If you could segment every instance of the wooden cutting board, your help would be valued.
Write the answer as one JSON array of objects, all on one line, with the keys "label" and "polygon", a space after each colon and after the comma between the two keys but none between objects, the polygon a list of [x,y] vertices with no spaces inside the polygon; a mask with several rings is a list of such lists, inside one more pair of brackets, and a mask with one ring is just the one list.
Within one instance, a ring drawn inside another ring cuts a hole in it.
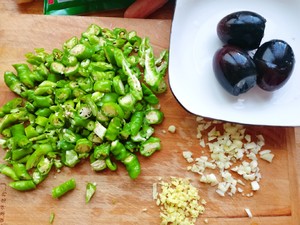
[{"label": "wooden cutting board", "polygon": [[[160,96],[161,107],[165,115],[165,120],[161,125],[156,127],[155,135],[161,138],[163,146],[162,151],[156,153],[150,158],[141,158],[142,172],[138,179],[131,180],[121,165],[116,173],[108,171],[96,173],[91,170],[88,162],[84,162],[72,169],[64,168],[61,173],[52,172],[46,180],[35,191],[23,193],[13,190],[7,186],[9,179],[1,175],[0,180],[0,225],[16,225],[49,224],[49,216],[53,211],[56,216],[53,224],[152,224],[159,224],[159,210],[152,198],[152,185],[160,177],[167,182],[170,176],[191,178],[192,184],[198,188],[201,196],[207,201],[205,213],[198,219],[197,224],[203,224],[206,217],[210,224],[220,224],[233,225],[248,224],[283,225],[300,223],[299,189],[300,167],[300,151],[296,152],[294,128],[246,126],[247,131],[252,134],[263,134],[266,141],[265,149],[271,149],[275,156],[272,164],[260,160],[261,173],[263,177],[260,183],[261,189],[251,197],[245,197],[239,194],[232,197],[221,197],[215,193],[215,188],[199,183],[199,176],[186,170],[188,163],[182,158],[182,151],[189,150],[193,152],[195,156],[200,156],[202,151],[196,138],[197,126],[196,117],[183,109],[173,96],[170,88],[167,93]],[[169,40],[171,21],[165,20],[129,20],[118,18],[79,17],[25,16],[2,15],[0,17],[0,90],[1,94],[0,105],[14,97],[4,84],[2,74],[7,70],[13,70],[12,63],[25,62],[24,54],[38,47],[43,47],[49,51],[55,48],[60,48],[63,42],[74,35],[79,36],[92,22],[107,28],[123,27],[129,30],[136,30],[140,36],[149,36],[157,55],[161,50],[169,47]],[[72,177],[78,182],[75,190],[58,200],[51,197],[51,188]],[[97,192],[89,204],[85,204],[84,199],[86,182],[97,182]],[[177,129],[175,134],[165,132],[170,125],[175,125]],[[250,208],[254,218],[248,218],[244,208]],[[1,159],[5,152],[0,151]]]}]

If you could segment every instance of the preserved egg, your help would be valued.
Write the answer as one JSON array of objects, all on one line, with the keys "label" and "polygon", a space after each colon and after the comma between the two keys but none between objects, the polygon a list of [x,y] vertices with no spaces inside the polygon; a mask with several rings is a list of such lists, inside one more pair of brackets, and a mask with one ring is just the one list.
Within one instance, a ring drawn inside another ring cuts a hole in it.
[{"label": "preserved egg", "polygon": [[213,69],[216,77],[221,86],[228,92],[232,95],[237,96],[248,91],[250,89],[256,85],[256,78],[257,76],[255,64],[252,58],[243,50],[237,47],[233,46],[226,45],[218,50],[214,55],[213,60]]},{"label": "preserved egg", "polygon": [[257,85],[264,90],[269,91],[273,91],[278,89],[282,87],[289,79],[292,73],[294,66],[295,62],[295,58],[294,53],[290,45],[284,41],[275,39],[264,43],[257,50],[253,58],[256,65],[258,77],[257,75]]},{"label": "preserved egg", "polygon": [[217,34],[219,38],[223,43],[237,46],[246,50],[250,50],[258,48],[264,35],[265,26],[266,22],[266,19],[260,15],[254,12],[248,11],[239,11],[230,14],[221,19],[217,26]]}]

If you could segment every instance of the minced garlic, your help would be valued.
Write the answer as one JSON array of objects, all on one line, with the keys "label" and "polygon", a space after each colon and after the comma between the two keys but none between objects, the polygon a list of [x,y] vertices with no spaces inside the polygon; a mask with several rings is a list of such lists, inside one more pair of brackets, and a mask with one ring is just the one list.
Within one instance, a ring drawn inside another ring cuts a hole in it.
[{"label": "minced garlic", "polygon": [[[243,125],[226,122],[223,123],[219,121],[205,119],[201,117],[195,117],[198,123],[196,136],[199,140],[199,144],[202,148],[202,154],[206,154],[194,159],[192,153],[186,150],[183,153],[184,158],[191,164],[187,167],[189,170],[200,175],[200,182],[207,183],[217,187],[216,191],[219,195],[224,196],[227,194],[231,196],[237,192],[242,194],[244,190],[237,185],[245,186],[246,184],[240,179],[248,182],[252,191],[256,191],[260,188],[259,183],[262,176],[259,168],[257,154],[261,158],[271,163],[274,156],[270,150],[261,150],[265,143],[264,137],[261,135],[254,136],[247,133],[246,129]],[[213,170],[218,169],[218,174],[211,173],[211,169]],[[205,172],[209,168],[209,173]],[[235,178],[238,176],[242,179]],[[208,150],[210,152],[204,152]]]},{"label": "minced garlic", "polygon": [[[203,214],[205,209],[203,205],[207,202],[201,199],[200,198],[197,188],[192,185],[188,179],[179,178],[171,177],[171,182],[166,182],[162,181],[159,183],[161,191],[158,195],[154,194],[156,197],[157,195],[156,204],[160,206],[160,210],[161,225],[174,224],[180,224],[191,225],[195,224],[196,220],[200,214]],[[156,192],[156,190],[153,191]]]}]

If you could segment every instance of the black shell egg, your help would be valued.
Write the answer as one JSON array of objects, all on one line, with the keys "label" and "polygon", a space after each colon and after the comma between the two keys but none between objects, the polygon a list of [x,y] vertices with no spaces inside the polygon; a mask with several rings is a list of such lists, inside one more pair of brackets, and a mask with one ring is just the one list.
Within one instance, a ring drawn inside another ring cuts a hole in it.
[{"label": "black shell egg", "polygon": [[217,34],[220,39],[223,43],[237,46],[246,50],[250,50],[258,48],[263,37],[265,28],[266,19],[260,15],[256,13],[249,11],[239,11],[230,14],[221,19],[217,26]]},{"label": "black shell egg", "polygon": [[289,44],[282,40],[275,39],[264,43],[257,50],[253,58],[256,65],[258,75],[257,80],[257,85],[264,90],[269,91],[274,91],[282,87],[289,79],[292,73],[294,66],[295,62],[295,58],[293,50]]},{"label": "black shell egg", "polygon": [[213,61],[213,69],[216,77],[221,86],[228,92],[232,95],[237,96],[248,91],[250,89],[256,85],[256,79],[257,75],[255,65],[251,57],[244,51],[237,47],[233,46],[224,46],[217,51],[214,56]]}]

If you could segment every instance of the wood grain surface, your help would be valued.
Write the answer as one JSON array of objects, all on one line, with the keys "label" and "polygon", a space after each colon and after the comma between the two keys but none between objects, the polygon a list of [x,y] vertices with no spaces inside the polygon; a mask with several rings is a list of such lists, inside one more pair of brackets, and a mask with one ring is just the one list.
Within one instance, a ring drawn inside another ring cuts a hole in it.
[{"label": "wood grain surface", "polygon": [[[159,177],[167,181],[170,176],[185,177],[191,178],[192,184],[198,188],[200,194],[207,202],[205,213],[199,218],[196,224],[204,224],[204,219],[208,219],[210,224],[238,225],[243,224],[255,225],[260,224],[270,225],[299,224],[300,209],[299,204],[300,154],[298,141],[295,145],[295,128],[252,126],[246,126],[247,131],[253,135],[262,134],[266,141],[265,149],[271,149],[275,155],[273,163],[259,162],[262,174],[261,189],[251,197],[245,197],[240,195],[221,197],[216,194],[213,187],[199,183],[199,176],[186,170],[188,163],[182,158],[182,151],[189,150],[193,152],[195,156],[200,156],[202,151],[196,136],[197,123],[196,116],[191,114],[181,107],[168,88],[168,92],[160,96],[161,109],[165,114],[165,120],[161,125],[157,126],[155,135],[161,138],[163,147],[161,151],[156,153],[150,158],[140,158],[142,169],[141,175],[135,180],[130,180],[124,168],[120,165],[118,171],[114,172],[107,171],[99,173],[92,172],[88,162],[84,162],[72,169],[64,168],[61,173],[52,172],[46,180],[38,186],[37,190],[24,193],[17,192],[6,185],[10,181],[2,175],[0,179],[0,225],[6,225],[49,224],[49,216],[53,211],[56,216],[53,224],[159,224],[159,210],[152,198],[152,184],[158,181]],[[68,17],[33,15],[20,15],[0,14],[0,90],[1,94],[0,105],[14,97],[4,84],[2,74],[7,70],[12,70],[12,64],[25,61],[24,54],[38,47],[43,47],[47,50],[60,47],[63,42],[74,35],[78,36],[93,22],[105,28],[123,27],[129,30],[136,30],[140,36],[148,36],[157,54],[162,50],[169,47],[169,39],[171,24],[171,20],[146,20],[94,17]],[[72,177],[78,182],[75,190],[58,200],[51,197],[51,188]],[[86,182],[97,182],[97,193],[89,204],[85,204],[84,197]],[[165,132],[171,124],[178,128],[175,134]],[[249,219],[244,208],[250,208],[254,217]],[[296,138],[300,140],[300,134],[296,129]],[[0,150],[0,157],[3,158],[4,152]]]}]

